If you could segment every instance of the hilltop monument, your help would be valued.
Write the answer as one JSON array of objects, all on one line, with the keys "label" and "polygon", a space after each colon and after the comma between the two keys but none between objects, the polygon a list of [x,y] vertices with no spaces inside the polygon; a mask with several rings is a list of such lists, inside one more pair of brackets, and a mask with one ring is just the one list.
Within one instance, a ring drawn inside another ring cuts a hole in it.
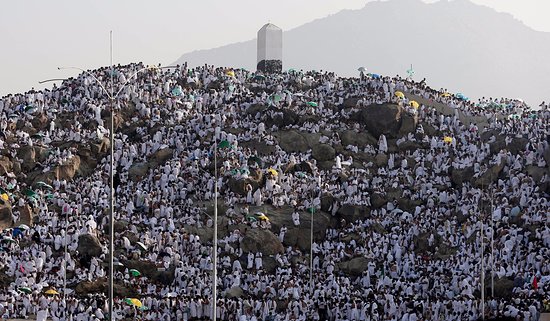
[{"label": "hilltop monument", "polygon": [[282,72],[282,29],[270,23],[266,23],[258,32],[257,39],[257,70],[270,73],[278,72]]}]

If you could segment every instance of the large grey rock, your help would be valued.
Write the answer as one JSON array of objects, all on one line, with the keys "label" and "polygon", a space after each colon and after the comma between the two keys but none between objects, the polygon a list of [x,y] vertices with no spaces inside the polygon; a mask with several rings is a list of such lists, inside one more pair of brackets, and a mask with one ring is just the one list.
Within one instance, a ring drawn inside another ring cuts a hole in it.
[{"label": "large grey rock", "polygon": [[341,271],[346,274],[352,276],[360,276],[368,267],[369,260],[367,258],[363,257],[357,257],[347,261],[346,261],[338,263],[338,266]]},{"label": "large grey rock", "polygon": [[336,155],[335,150],[333,147],[327,144],[317,144],[312,146],[312,155],[316,160],[321,162],[324,161],[333,161]]},{"label": "large grey rock", "polygon": [[384,196],[379,193],[373,193],[370,197],[371,204],[372,208],[377,209],[378,209],[386,205],[388,201]]},{"label": "large grey rock", "polygon": [[499,175],[503,169],[504,167],[504,162],[501,162],[501,164],[497,164],[493,166],[490,168],[478,178],[475,182],[475,186],[478,187],[486,187],[493,183],[497,181]]},{"label": "large grey rock", "polygon": [[295,125],[300,120],[299,115],[295,112],[291,110],[287,109],[274,109],[274,107],[266,120],[267,127],[272,127],[270,126],[275,125],[279,128],[283,128],[289,126]]},{"label": "large grey rock", "polygon": [[78,247],[77,249],[80,255],[86,257],[99,257],[102,253],[102,246],[97,237],[93,235],[89,234],[84,234],[79,236],[78,243]]},{"label": "large grey rock", "polygon": [[473,167],[467,167],[469,168],[459,169],[451,168],[451,179],[453,183],[457,186],[462,186],[465,182],[469,182],[472,178],[474,174],[474,172]]},{"label": "large grey rock", "polygon": [[306,140],[299,131],[293,130],[288,131],[278,131],[277,135],[279,142],[279,146],[284,150],[289,153],[296,152],[304,152],[308,150],[309,146]]},{"label": "large grey rock", "polygon": [[21,165],[21,168],[25,171],[29,171],[33,169],[36,163],[36,155],[35,151],[33,147],[26,145],[28,146],[23,146],[18,149],[17,152],[17,156],[23,161]]},{"label": "large grey rock", "polygon": [[375,164],[379,167],[383,167],[387,166],[388,162],[388,155],[381,153],[380,153],[375,156]]},{"label": "large grey rock", "polygon": [[[75,288],[75,293],[80,296],[86,296],[90,294],[97,293],[107,293],[108,287],[108,283],[106,278],[102,278],[91,281],[83,281],[77,284]],[[129,286],[127,286],[117,283],[113,284],[113,289],[115,296],[122,297],[136,297],[138,294],[136,290]]]},{"label": "large grey rock", "polygon": [[370,210],[368,207],[348,204],[344,204],[340,209],[339,207],[337,214],[348,222],[354,222],[358,220],[361,220],[365,218],[370,214]]},{"label": "large grey rock", "polygon": [[377,145],[377,139],[375,138],[369,133],[365,131],[357,132],[350,130],[345,130],[340,133],[341,144],[344,146],[353,145],[358,147],[363,148],[368,145]]},{"label": "large grey rock", "polygon": [[174,280],[175,275],[174,272],[175,272],[174,268],[166,271],[159,271],[159,267],[154,263],[149,261],[131,260],[121,260],[125,267],[129,269],[135,269],[139,271],[142,275],[154,281],[159,282],[165,285],[170,285]]},{"label": "large grey rock", "polygon": [[279,240],[271,231],[262,229],[248,229],[245,235],[241,241],[241,247],[243,251],[247,253],[250,252],[255,253],[260,252],[264,255],[273,255],[278,253],[282,253],[284,250],[282,243]]},{"label": "large grey rock", "polygon": [[139,181],[145,177],[149,169],[149,167],[148,163],[144,162],[139,162],[141,163],[136,163],[132,165],[128,172],[128,176],[131,180],[135,182]]},{"label": "large grey rock", "polygon": [[244,292],[242,288],[237,286],[231,288],[226,291],[225,296],[227,298],[239,298],[243,296]]},{"label": "large grey rock", "polygon": [[377,139],[382,133],[388,138],[397,138],[414,131],[414,121],[410,115],[405,112],[401,112],[400,117],[398,117],[399,107],[394,104],[381,104],[383,105],[374,104],[369,106],[368,106],[361,111],[360,117],[362,122],[370,133]]}]

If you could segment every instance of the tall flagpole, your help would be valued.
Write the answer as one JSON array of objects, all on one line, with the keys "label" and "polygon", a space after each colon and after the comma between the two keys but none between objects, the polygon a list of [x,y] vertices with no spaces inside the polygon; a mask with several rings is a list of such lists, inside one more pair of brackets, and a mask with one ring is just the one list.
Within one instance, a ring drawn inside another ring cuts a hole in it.
[{"label": "tall flagpole", "polygon": [[114,321],[115,319],[113,315],[114,295],[114,266],[113,262],[114,252],[114,182],[114,116],[113,78],[114,74],[113,65],[113,34],[111,29],[110,34],[110,61],[111,71],[110,106],[111,111],[110,116],[110,173],[110,198],[109,221],[109,274],[108,290],[109,302],[109,320]]},{"label": "tall flagpole", "polygon": [[217,206],[218,192],[218,186],[217,163],[217,141],[216,132],[214,129],[214,171],[215,177],[214,192],[214,220],[213,243],[213,294],[212,311],[213,315],[212,318],[214,321],[218,320],[216,315],[217,311],[217,226],[218,210]]}]

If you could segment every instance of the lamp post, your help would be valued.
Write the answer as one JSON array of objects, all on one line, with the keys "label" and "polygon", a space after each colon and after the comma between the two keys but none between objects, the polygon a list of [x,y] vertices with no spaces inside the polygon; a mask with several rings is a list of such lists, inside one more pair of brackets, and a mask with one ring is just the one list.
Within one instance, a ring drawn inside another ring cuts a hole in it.
[{"label": "lamp post", "polygon": [[[125,81],[115,95],[114,90],[114,79],[113,56],[113,32],[110,30],[110,68],[111,72],[110,79],[110,90],[107,90],[104,84],[94,75],[90,72],[79,67],[58,67],[58,70],[73,69],[81,71],[94,79],[109,99],[110,103],[110,167],[109,171],[110,181],[110,188],[109,225],[109,271],[108,294],[109,299],[108,316],[109,321],[114,321],[113,313],[114,297],[114,266],[113,262],[114,254],[114,177],[114,114],[115,100],[129,82],[135,78],[141,71],[150,70],[174,68],[176,66],[150,67],[145,67],[140,69],[133,74]],[[38,83],[61,80],[65,79],[50,79]]]},{"label": "lamp post", "polygon": [[217,227],[218,209],[217,205],[218,193],[218,186],[217,163],[217,140],[216,133],[214,130],[214,176],[215,180],[214,189],[214,216],[213,247],[213,293],[212,314],[212,319],[215,321],[217,320],[217,264]]}]

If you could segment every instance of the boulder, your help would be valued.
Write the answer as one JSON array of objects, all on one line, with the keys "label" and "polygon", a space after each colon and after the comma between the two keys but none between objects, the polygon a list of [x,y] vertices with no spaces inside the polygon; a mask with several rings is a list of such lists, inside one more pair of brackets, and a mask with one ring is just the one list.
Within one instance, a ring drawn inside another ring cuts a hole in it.
[{"label": "boulder", "polygon": [[370,214],[370,210],[368,207],[348,204],[344,204],[343,206],[339,208],[337,214],[348,222],[354,222],[365,218]]},{"label": "boulder", "polygon": [[102,253],[102,246],[96,236],[89,234],[84,234],[79,236],[78,243],[78,247],[77,249],[80,255],[84,257],[99,257]]},{"label": "boulder", "polygon": [[258,229],[248,229],[246,233],[241,241],[241,247],[243,251],[247,253],[250,252],[255,253],[260,252],[264,255],[273,255],[278,253],[282,253],[284,250],[283,246],[277,237],[272,232],[268,230]]},{"label": "boulder", "polygon": [[362,122],[370,134],[371,133],[377,139],[382,133],[388,138],[397,138],[414,131],[414,119],[408,114],[402,111],[399,117],[398,116],[400,106],[393,104],[381,104],[383,105],[374,104],[362,109],[360,117]]},{"label": "boulder", "polygon": [[155,167],[163,164],[171,158],[172,158],[173,154],[173,149],[169,148],[164,148],[157,151],[151,156],[151,160],[155,163]]},{"label": "boulder", "polygon": [[381,153],[380,153],[376,155],[375,160],[375,164],[379,167],[383,167],[387,166],[388,162],[388,155]]},{"label": "boulder", "polygon": [[228,298],[239,298],[243,296],[244,292],[242,288],[237,286],[236,286],[229,289],[225,292],[225,297]]},{"label": "boulder", "polygon": [[258,113],[263,114],[267,108],[265,105],[255,104],[250,106],[246,109],[246,113],[250,115],[254,116]]},{"label": "boulder", "polygon": [[399,151],[412,151],[414,152],[415,150],[422,149],[423,147],[420,143],[415,141],[411,141],[407,140],[396,146]]},{"label": "boulder", "polygon": [[105,137],[102,140],[97,143],[90,143],[90,150],[93,154],[98,155],[102,155],[108,153],[110,149],[110,139]]},{"label": "boulder", "polygon": [[541,181],[544,174],[550,174],[548,170],[548,168],[543,168],[531,165],[532,166],[527,166],[526,170],[528,174],[532,177],[535,182],[538,183]]},{"label": "boulder", "polygon": [[141,163],[136,163],[132,165],[128,171],[128,176],[131,180],[135,182],[139,181],[145,177],[149,169],[149,167],[148,163],[144,162],[139,162]]},{"label": "boulder", "polygon": [[384,196],[379,193],[374,193],[370,196],[370,200],[372,208],[377,209],[378,209],[386,205],[388,201]]},{"label": "boulder", "polygon": [[408,113],[404,112],[401,115],[400,122],[400,126],[398,134],[401,136],[404,136],[410,133],[414,133],[416,130],[416,126],[415,121],[412,115]]},{"label": "boulder", "polygon": [[[495,297],[500,298],[512,298],[513,296],[514,281],[507,278],[496,278],[494,282],[495,287],[494,291]],[[491,283],[490,280],[485,281],[486,286],[490,288]]]},{"label": "boulder", "polygon": [[25,204],[25,205],[18,207],[19,215],[20,215],[18,225],[23,224],[27,225],[28,226],[32,226],[33,224],[33,220],[34,214],[29,205]]},{"label": "boulder", "polygon": [[368,145],[372,145],[376,146],[378,142],[376,138],[375,138],[369,133],[365,131],[357,132],[350,130],[345,130],[340,133],[341,144],[344,146],[352,145],[360,147],[361,149]]},{"label": "boulder", "polygon": [[494,165],[490,168],[478,178],[475,182],[475,186],[478,187],[486,187],[493,183],[497,181],[499,175],[503,169],[504,167],[504,162],[500,162],[502,163]]},{"label": "boulder", "polygon": [[0,289],[5,289],[10,286],[11,283],[15,281],[15,277],[10,275],[6,274],[4,269],[1,269],[0,272]]},{"label": "boulder", "polygon": [[23,160],[22,161],[21,168],[25,171],[29,171],[33,169],[36,163],[36,156],[35,149],[31,146],[26,145],[28,146],[23,146],[18,149],[17,153],[17,157]]},{"label": "boulder", "polygon": [[[92,281],[83,281],[77,284],[75,288],[75,293],[80,296],[86,296],[92,293],[106,293],[108,288],[108,282],[106,278],[103,278]],[[122,297],[136,297],[138,294],[135,289],[125,286],[121,284],[115,283],[113,286],[113,291],[115,296]]]},{"label": "boulder", "polygon": [[13,171],[13,164],[9,158],[5,156],[0,156],[0,175],[4,175],[8,173]]},{"label": "boulder", "polygon": [[336,155],[335,150],[333,147],[327,144],[317,144],[312,146],[312,155],[316,160],[320,162],[325,161],[333,161]]},{"label": "boulder", "polygon": [[267,114],[269,115],[266,120],[266,127],[272,127],[272,125],[276,125],[279,128],[283,128],[289,126],[296,125],[300,118],[299,115],[295,112],[291,110],[287,109],[278,109],[272,108],[272,113]]},{"label": "boulder", "polygon": [[0,231],[4,230],[5,229],[13,227],[12,210],[10,203],[9,202],[5,202],[5,203],[0,205]]},{"label": "boulder", "polygon": [[474,173],[473,167],[469,167],[462,169],[458,169],[452,168],[451,171],[451,179],[453,183],[456,186],[461,186],[466,182],[470,181],[473,177]]},{"label": "boulder", "polygon": [[363,257],[357,257],[347,261],[346,261],[338,263],[338,266],[341,271],[347,275],[354,276],[359,276],[368,268],[368,264],[369,262],[367,258]]},{"label": "boulder", "polygon": [[256,151],[259,155],[263,156],[272,155],[276,152],[276,148],[275,145],[269,145],[264,142],[266,141],[249,140],[251,141],[239,142],[239,146],[246,148],[250,148],[252,151]]},{"label": "boulder", "polygon": [[55,175],[57,180],[65,180],[69,181],[72,180],[79,170],[80,169],[81,161],[80,157],[76,155],[73,155],[73,157],[63,164],[58,166],[55,170]]},{"label": "boulder", "polygon": [[126,268],[131,269],[135,269],[139,271],[142,275],[154,281],[159,282],[165,285],[170,285],[174,281],[175,273],[174,275],[175,269],[173,268],[167,271],[160,270],[155,263],[149,261],[131,260],[121,260],[121,262]]},{"label": "boulder", "polygon": [[307,143],[306,139],[302,136],[300,132],[295,130],[288,131],[278,131],[277,136],[279,142],[279,146],[284,150],[289,153],[296,152],[305,152],[309,149],[309,145]]}]

